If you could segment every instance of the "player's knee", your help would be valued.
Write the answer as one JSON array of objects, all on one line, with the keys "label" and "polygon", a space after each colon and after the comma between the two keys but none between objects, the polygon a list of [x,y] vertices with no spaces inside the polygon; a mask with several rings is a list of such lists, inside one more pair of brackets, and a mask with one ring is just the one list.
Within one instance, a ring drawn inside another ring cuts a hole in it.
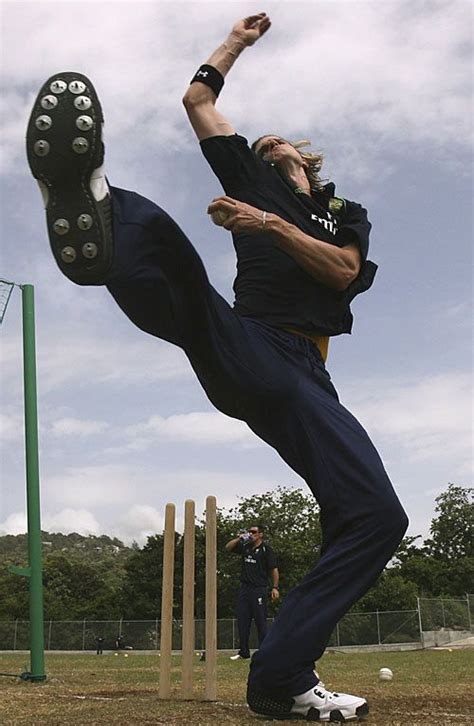
[{"label": "player's knee", "polygon": [[409,525],[409,520],[403,508],[398,499],[394,497],[390,502],[385,502],[375,513],[375,519],[377,526],[381,531],[382,536],[386,538],[388,542],[398,545],[402,539]]}]

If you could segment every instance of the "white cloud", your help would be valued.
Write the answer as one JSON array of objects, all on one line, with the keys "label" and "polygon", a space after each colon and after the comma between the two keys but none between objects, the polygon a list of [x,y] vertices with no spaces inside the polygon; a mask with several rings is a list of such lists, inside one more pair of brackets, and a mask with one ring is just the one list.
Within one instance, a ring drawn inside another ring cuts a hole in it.
[{"label": "white cloud", "polygon": [[0,523],[0,535],[15,535],[25,533],[27,530],[27,524],[26,513],[22,512],[12,512],[3,523]]},{"label": "white cloud", "polygon": [[101,466],[66,467],[58,474],[43,477],[43,495],[49,509],[53,506],[62,505],[73,507],[79,505],[83,508],[88,508],[112,506],[115,502],[119,502],[123,505],[128,504],[134,497],[134,473],[116,464],[108,464]]},{"label": "white cloud", "polygon": [[230,418],[218,412],[192,412],[185,414],[173,415],[166,418],[157,415],[152,417],[145,423],[127,427],[124,433],[133,440],[129,443],[129,448],[138,449],[144,448],[155,442],[169,441],[205,445],[239,444],[250,445],[258,445],[259,440],[242,421]]},{"label": "white cloud", "polygon": [[164,519],[163,513],[159,511],[152,506],[143,504],[134,504],[128,511],[126,515],[120,518],[114,526],[113,530],[122,541],[129,543],[134,540],[139,544],[142,545],[146,542],[147,538],[163,531]]},{"label": "white cloud", "polygon": [[[45,476],[43,490],[43,508],[45,513],[59,509],[59,514],[53,517],[45,514],[43,518],[43,528],[68,527],[70,531],[78,531],[77,526],[81,525],[85,534],[88,526],[91,533],[101,532],[119,538],[128,544],[134,539],[142,545],[148,535],[162,532],[166,502],[173,502],[176,506],[176,531],[183,532],[184,501],[192,498],[196,503],[196,518],[201,517],[204,510],[206,497],[211,494],[216,495],[218,507],[228,508],[236,505],[236,498],[272,490],[277,484],[269,475],[238,473],[221,467],[217,470],[184,468],[167,471],[137,461],[122,467],[106,465],[65,470],[61,475],[51,477]],[[285,484],[295,483],[301,485],[299,477],[289,474]],[[20,526],[15,515],[9,527]],[[80,513],[76,519],[71,513],[75,511]]]},{"label": "white cloud", "polygon": [[467,336],[471,335],[473,320],[473,314],[472,305],[470,300],[460,301],[459,300],[449,305],[440,308],[437,312],[439,319],[449,326],[450,330],[457,329],[466,331]]},{"label": "white cloud", "polygon": [[[278,2],[268,8],[274,24],[267,36],[239,60],[219,103],[236,126],[253,133],[263,130],[297,134],[318,129],[318,135],[339,140],[342,148],[362,142],[368,132],[385,143],[427,143],[432,146],[467,144],[470,132],[470,9],[467,2],[379,3],[374,13],[374,2]],[[161,148],[184,148],[189,140],[181,99],[194,70],[225,37],[233,22],[252,7],[247,3],[145,3],[94,3],[93,19],[85,17],[82,3],[58,3],[7,3],[4,9],[4,33],[3,74],[7,85],[2,138],[5,144],[4,164],[10,169],[23,151],[23,136],[32,90],[49,75],[62,67],[76,67],[93,76],[106,108],[108,139],[127,136],[130,142],[120,148],[125,167],[135,159],[138,148],[144,156],[158,138]],[[106,47],[111,62],[103,62]]]},{"label": "white cloud", "polygon": [[[97,535],[102,533],[101,527],[92,513],[84,509],[66,508],[62,510],[54,513],[47,511],[42,512],[42,518],[41,527],[43,531],[68,533],[75,532],[85,535]],[[6,520],[0,524],[0,534],[5,535],[15,535],[27,532],[27,518],[25,512],[14,512],[8,516]]]},{"label": "white cloud", "polygon": [[152,346],[148,341],[131,341],[124,346],[123,341],[116,338],[99,338],[91,334],[84,333],[82,337],[69,339],[66,347],[62,341],[49,339],[47,347],[43,346],[39,354],[38,369],[42,377],[42,388],[46,389],[75,384],[81,388],[100,383],[111,383],[123,385],[130,383],[148,383],[159,380],[179,378],[190,374],[189,365],[183,355],[178,349],[154,339]]},{"label": "white cloud", "polygon": [[73,418],[63,418],[53,422],[52,427],[52,433],[56,436],[88,436],[106,431],[109,427],[109,423],[102,421],[81,420]]},{"label": "white cloud", "polygon": [[24,435],[24,427],[23,416],[19,412],[11,411],[12,412],[0,413],[0,441],[5,444],[21,440]]},{"label": "white cloud", "polygon": [[463,471],[472,459],[472,442],[470,434],[472,423],[471,375],[463,373],[448,373],[428,376],[417,380],[404,379],[394,380],[372,380],[347,387],[346,394],[352,410],[376,439],[402,448],[403,454],[409,456],[412,461],[452,458]]},{"label": "white cloud", "polygon": [[42,517],[42,529],[49,532],[56,532],[69,533],[74,532],[84,535],[98,535],[102,533],[102,529],[95,517],[91,512],[84,509],[66,508],[53,514],[45,512]]},{"label": "white cloud", "polygon": [[[60,335],[52,328],[41,330],[41,338],[37,345],[37,369],[40,393],[44,394],[64,386],[75,386],[78,390],[105,383],[123,386],[134,384],[142,385],[164,380],[175,380],[192,376],[191,368],[184,355],[179,349],[157,339],[147,338],[139,340],[128,340],[126,344],[117,336],[107,335],[91,325],[89,330],[83,330],[83,326],[76,323],[68,328],[71,334],[66,343],[64,339],[64,328]],[[13,335],[2,344],[0,359],[3,381],[6,388],[18,387],[22,386],[21,369],[21,359],[18,355],[18,342]]]}]

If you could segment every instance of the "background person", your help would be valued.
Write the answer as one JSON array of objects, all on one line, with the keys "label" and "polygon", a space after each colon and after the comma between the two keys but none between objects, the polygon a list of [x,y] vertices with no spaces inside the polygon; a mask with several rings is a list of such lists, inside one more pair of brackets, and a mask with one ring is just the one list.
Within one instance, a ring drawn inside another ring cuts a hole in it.
[{"label": "background person", "polygon": [[267,613],[268,579],[272,580],[271,598],[276,601],[279,597],[279,571],[277,567],[277,559],[274,551],[264,540],[264,528],[262,524],[251,525],[248,531],[229,541],[225,546],[227,551],[232,552],[241,556],[241,567],[240,584],[237,607],[237,615],[239,639],[239,650],[236,655],[231,656],[231,660],[246,659],[250,658],[249,641],[251,624],[254,620],[257,630],[259,648],[267,632]]},{"label": "background person", "polygon": [[116,650],[124,650],[125,648],[125,640],[124,636],[119,634],[116,638],[115,645]]}]

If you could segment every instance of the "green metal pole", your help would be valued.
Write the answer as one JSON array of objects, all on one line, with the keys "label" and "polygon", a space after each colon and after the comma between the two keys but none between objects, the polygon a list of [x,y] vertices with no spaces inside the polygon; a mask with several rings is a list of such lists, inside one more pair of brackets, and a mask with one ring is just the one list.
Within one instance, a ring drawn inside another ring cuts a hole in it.
[{"label": "green metal pole", "polygon": [[29,680],[42,681],[46,678],[44,664],[43,586],[42,577],[42,552],[40,506],[37,405],[34,303],[34,289],[32,285],[22,285],[23,339],[25,431],[26,455],[27,503],[28,533],[29,583],[30,644],[31,658],[31,673],[27,675]]}]

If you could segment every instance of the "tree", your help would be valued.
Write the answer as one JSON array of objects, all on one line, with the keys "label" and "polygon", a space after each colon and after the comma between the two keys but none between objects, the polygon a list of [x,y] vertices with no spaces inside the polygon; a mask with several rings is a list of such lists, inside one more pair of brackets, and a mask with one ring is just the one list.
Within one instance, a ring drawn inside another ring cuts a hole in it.
[{"label": "tree", "polygon": [[125,565],[125,575],[121,590],[120,601],[123,613],[130,619],[156,619],[159,615],[161,604],[162,565],[163,555],[163,535],[149,536],[146,543],[142,549],[136,549],[130,556]]},{"label": "tree", "polygon": [[385,570],[371,589],[353,606],[352,611],[357,612],[373,612],[377,610],[384,611],[411,610],[416,609],[416,600],[418,593],[418,588],[416,583],[406,579],[400,574],[399,570],[392,569],[390,570]]},{"label": "tree", "polygon": [[439,515],[432,520],[430,530],[431,538],[424,542],[428,553],[438,559],[446,561],[455,561],[461,558],[474,557],[474,513],[473,488],[465,488],[449,482],[448,489],[436,498],[437,505],[435,510]]},{"label": "tree", "polygon": [[413,543],[420,537],[405,537],[394,558],[395,568],[405,582],[411,581],[416,584],[419,596],[430,597],[442,596],[453,597],[461,597],[474,588],[473,526],[474,518],[474,510],[472,500],[473,489],[460,487],[450,483],[446,491],[436,498],[436,515],[432,520],[430,530],[431,537],[425,541],[420,548]]}]

